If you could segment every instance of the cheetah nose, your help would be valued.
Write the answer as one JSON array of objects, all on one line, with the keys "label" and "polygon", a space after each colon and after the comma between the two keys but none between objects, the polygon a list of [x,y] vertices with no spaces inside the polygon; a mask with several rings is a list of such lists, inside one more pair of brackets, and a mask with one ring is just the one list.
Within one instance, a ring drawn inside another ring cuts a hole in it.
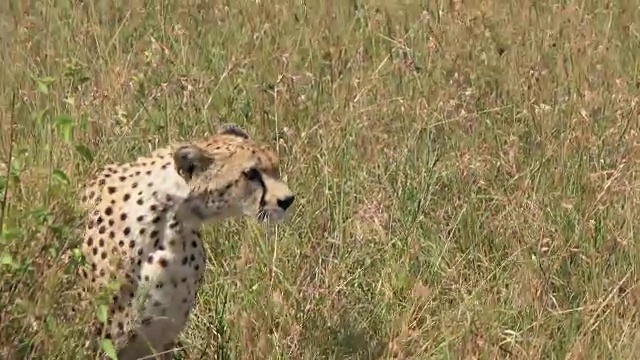
[{"label": "cheetah nose", "polygon": [[294,197],[295,198],[292,194],[291,196],[288,196],[282,199],[278,199],[277,202],[278,206],[284,210],[287,210],[291,205],[294,201]]}]

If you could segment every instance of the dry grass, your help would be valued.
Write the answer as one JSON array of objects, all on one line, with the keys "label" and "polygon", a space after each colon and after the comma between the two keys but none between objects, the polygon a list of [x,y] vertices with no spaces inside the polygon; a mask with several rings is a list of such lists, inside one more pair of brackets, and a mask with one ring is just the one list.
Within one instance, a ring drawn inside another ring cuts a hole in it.
[{"label": "dry grass", "polygon": [[300,198],[290,222],[269,233],[250,222],[215,224],[205,230],[210,265],[189,330],[184,333],[185,359],[233,358],[342,359],[508,359],[637,359],[640,355],[638,226],[640,213],[639,156],[640,20],[636,2],[563,1],[564,5],[538,1],[313,1],[167,1],[97,2],[12,0],[0,6],[0,162],[4,164],[0,187],[7,191],[1,232],[0,357],[7,359],[83,359],[85,320],[69,320],[69,305],[78,301],[73,282],[78,215],[75,189],[91,171],[108,162],[130,160],[156,146],[210,132],[220,119],[241,124],[258,138],[278,145],[289,182]]}]

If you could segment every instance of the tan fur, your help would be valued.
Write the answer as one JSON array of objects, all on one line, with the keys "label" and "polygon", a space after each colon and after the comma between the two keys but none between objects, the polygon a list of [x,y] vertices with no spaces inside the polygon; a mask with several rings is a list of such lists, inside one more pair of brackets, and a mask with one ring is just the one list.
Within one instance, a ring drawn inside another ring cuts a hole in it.
[{"label": "tan fur", "polygon": [[174,344],[188,320],[205,267],[204,245],[200,237],[199,228],[204,222],[230,217],[250,216],[263,221],[279,221],[285,216],[293,199],[292,192],[279,176],[279,159],[274,151],[251,140],[244,130],[234,126],[227,126],[214,136],[194,142],[181,143],[157,150],[147,157],[143,157],[132,163],[108,166],[86,187],[83,201],[88,213],[82,248],[83,253],[91,268],[86,277],[90,290],[101,291],[116,284],[109,310],[109,320],[104,331],[119,350],[119,360],[130,360],[169,350]]}]

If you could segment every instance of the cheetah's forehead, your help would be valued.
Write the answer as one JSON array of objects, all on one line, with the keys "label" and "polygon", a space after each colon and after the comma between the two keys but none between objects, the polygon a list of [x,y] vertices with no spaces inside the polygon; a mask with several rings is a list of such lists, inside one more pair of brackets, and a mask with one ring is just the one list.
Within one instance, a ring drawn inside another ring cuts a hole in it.
[{"label": "cheetah's forehead", "polygon": [[238,137],[220,136],[200,145],[204,150],[216,158],[233,163],[242,163],[251,166],[256,166],[261,170],[268,173],[278,173],[280,164],[279,158],[276,152],[268,146],[260,144],[248,139],[239,139]]}]

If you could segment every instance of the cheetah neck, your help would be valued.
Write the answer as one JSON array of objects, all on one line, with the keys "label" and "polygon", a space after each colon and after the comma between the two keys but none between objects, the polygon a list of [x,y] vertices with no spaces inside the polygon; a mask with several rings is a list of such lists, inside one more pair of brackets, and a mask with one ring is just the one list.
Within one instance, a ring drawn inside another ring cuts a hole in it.
[{"label": "cheetah neck", "polygon": [[145,174],[146,179],[144,179],[154,186],[146,186],[151,190],[148,194],[158,206],[160,212],[164,211],[171,217],[188,227],[194,229],[199,229],[204,222],[204,218],[199,213],[194,213],[193,208],[189,206],[190,200],[190,189],[184,178],[182,178],[168,162],[159,167],[152,170],[150,174]]},{"label": "cheetah neck", "polygon": [[127,178],[127,184],[121,184],[125,189],[129,189],[130,200],[126,201],[120,212],[128,214],[127,222],[132,232],[139,234],[139,239],[153,248],[163,248],[174,253],[180,253],[184,251],[183,236],[197,233],[202,225],[203,221],[187,207],[190,189],[187,183],[175,170],[169,156],[157,155],[151,158],[141,158],[126,171],[134,175]]}]

